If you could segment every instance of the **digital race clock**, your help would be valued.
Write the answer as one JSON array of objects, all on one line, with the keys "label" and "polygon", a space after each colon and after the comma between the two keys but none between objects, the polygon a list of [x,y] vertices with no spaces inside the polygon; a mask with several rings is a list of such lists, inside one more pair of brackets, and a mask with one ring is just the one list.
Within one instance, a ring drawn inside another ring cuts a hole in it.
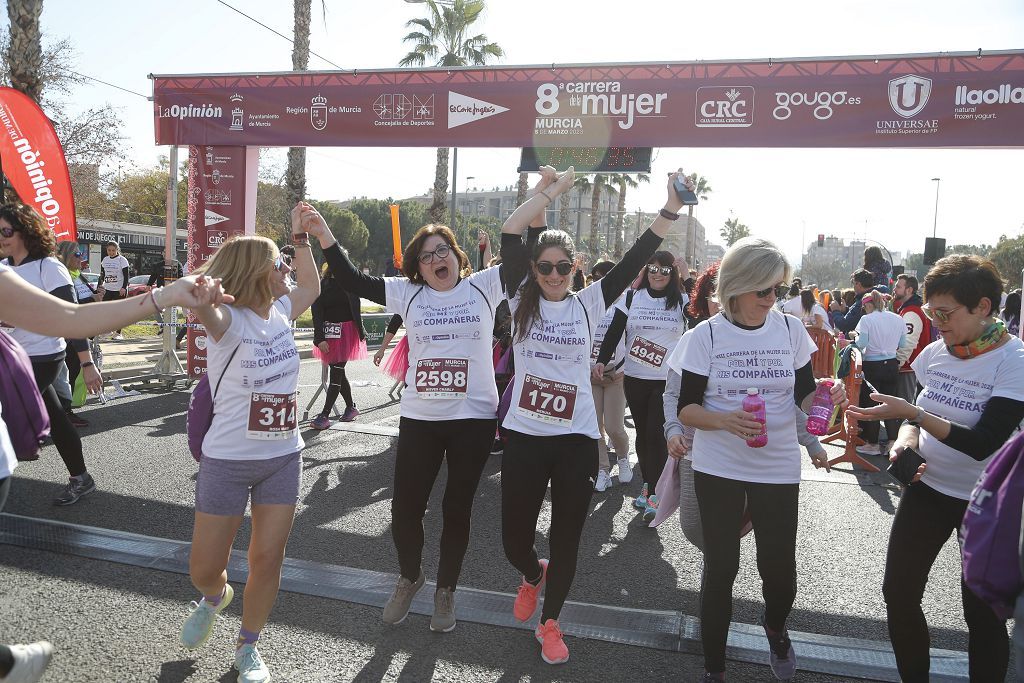
[{"label": "digital race clock", "polygon": [[536,172],[541,166],[550,165],[560,171],[574,165],[576,173],[649,173],[651,169],[652,148],[648,147],[528,147],[522,149],[521,159],[518,172]]}]

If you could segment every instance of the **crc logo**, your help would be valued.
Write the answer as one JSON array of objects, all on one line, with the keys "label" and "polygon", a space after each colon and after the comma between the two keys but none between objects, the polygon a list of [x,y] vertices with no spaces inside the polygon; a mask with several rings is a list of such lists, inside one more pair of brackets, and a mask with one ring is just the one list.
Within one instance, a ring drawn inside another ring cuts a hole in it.
[{"label": "crc logo", "polygon": [[208,230],[208,246],[211,248],[217,248],[223,245],[224,242],[228,239],[228,235],[227,231],[217,230]]},{"label": "crc logo", "polygon": [[922,111],[928,102],[932,89],[932,83],[931,79],[913,75],[908,75],[903,77],[890,80],[888,86],[888,94],[891,107],[895,113],[905,118],[911,118]]},{"label": "crc logo", "polygon": [[711,86],[697,88],[696,99],[695,121],[696,127],[749,127],[753,124],[754,101],[754,88],[750,86],[733,86],[727,87]]},{"label": "crc logo", "polygon": [[205,351],[207,347],[207,337],[204,335],[200,335],[195,338],[195,344],[196,348],[200,351]]},{"label": "crc logo", "polygon": [[813,116],[819,120],[829,120],[833,114],[835,107],[846,105],[857,105],[861,104],[862,97],[852,97],[848,95],[848,91],[839,91],[833,92],[821,91],[823,92],[805,93],[799,92],[791,93],[779,92],[775,93],[777,105],[773,112],[773,117],[778,120],[787,120],[792,114],[791,107],[808,106],[813,107]]}]

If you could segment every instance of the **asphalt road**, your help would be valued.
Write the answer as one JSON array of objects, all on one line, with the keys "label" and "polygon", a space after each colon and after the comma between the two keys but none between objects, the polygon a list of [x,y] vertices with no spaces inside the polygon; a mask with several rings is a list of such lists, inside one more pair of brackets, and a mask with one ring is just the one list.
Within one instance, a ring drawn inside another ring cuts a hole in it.
[{"label": "asphalt road", "polygon": [[[230,647],[238,622],[238,600],[209,644],[195,659],[176,645],[177,631],[194,592],[184,576],[61,555],[0,546],[0,643],[48,637],[59,649],[47,681],[229,681]],[[658,680],[697,680],[701,662],[693,656],[572,638],[567,641],[573,657],[564,668],[544,665],[528,633],[463,622],[452,635],[431,635],[422,616],[396,629],[384,629],[376,609],[282,592],[261,647],[279,681],[464,681],[625,680],[642,677]],[[188,455],[183,433],[187,391],[150,392],[80,411],[92,425],[82,430],[86,459],[100,490],[70,508],[55,508],[50,501],[67,475],[55,450],[48,446],[39,461],[18,467],[6,512],[181,540],[191,538],[196,463]],[[807,462],[801,487],[797,602],[788,626],[798,631],[885,641],[887,635],[881,589],[887,535],[899,494],[878,475],[815,471]],[[397,573],[389,526],[394,439],[333,430],[322,433],[307,430],[301,498],[288,551],[291,558]],[[684,538],[674,517],[654,531],[643,526],[630,503],[640,484],[597,492],[581,546],[578,572],[570,601],[697,613],[700,555]],[[477,494],[471,543],[460,584],[512,594],[519,578],[505,559],[500,540],[500,461],[491,457]],[[966,651],[967,639],[960,601],[958,550],[952,537],[934,566],[924,604],[934,647]],[[349,366],[361,424],[397,426],[398,406],[386,397],[392,382],[365,361]],[[751,535],[744,541],[732,621],[759,624],[762,606]],[[433,579],[437,562],[443,470],[425,520],[424,570]],[[320,379],[320,366],[313,360],[302,363],[300,404],[305,405]],[[757,681],[771,678],[767,668],[730,663],[730,680]],[[249,528],[245,523],[234,547],[247,548]],[[547,535],[538,532],[538,550],[547,553]],[[800,681],[838,680],[801,673]],[[545,506],[538,528],[546,529],[550,508]]]}]

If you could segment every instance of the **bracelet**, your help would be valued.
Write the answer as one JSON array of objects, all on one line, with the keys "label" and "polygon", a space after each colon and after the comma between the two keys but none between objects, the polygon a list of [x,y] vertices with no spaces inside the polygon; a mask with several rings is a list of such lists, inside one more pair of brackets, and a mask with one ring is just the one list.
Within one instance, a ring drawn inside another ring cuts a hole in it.
[{"label": "bracelet", "polygon": [[156,296],[156,291],[162,291],[162,288],[155,288],[150,290],[149,297],[155,308],[157,313],[162,313],[164,309],[160,305],[157,301]]},{"label": "bracelet", "polygon": [[680,213],[674,213],[664,208],[662,208],[659,213],[661,217],[674,222],[680,218]]},{"label": "bracelet", "polygon": [[311,244],[308,242],[296,242],[291,245],[295,248],[306,248],[311,249]]},{"label": "bracelet", "polygon": [[89,367],[93,367],[95,365],[93,361],[88,361],[84,363],[79,364],[82,369]]},{"label": "bracelet", "polygon": [[920,422],[925,418],[926,412],[920,406],[916,406],[917,411],[915,417],[911,419],[907,420],[907,423],[914,426],[920,426]]},{"label": "bracelet", "polygon": [[291,235],[293,244],[297,244],[304,241],[308,243],[308,232],[304,232],[300,233],[295,233]]},{"label": "bracelet", "polygon": [[553,202],[554,201],[552,197],[543,190],[538,190],[538,194],[540,194],[547,198],[549,202]]}]

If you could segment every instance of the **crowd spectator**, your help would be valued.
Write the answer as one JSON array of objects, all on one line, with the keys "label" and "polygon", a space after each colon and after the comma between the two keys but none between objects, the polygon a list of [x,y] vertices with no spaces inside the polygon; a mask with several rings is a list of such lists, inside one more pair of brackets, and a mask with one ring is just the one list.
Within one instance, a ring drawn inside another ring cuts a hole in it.
[{"label": "crowd spectator", "polygon": [[897,351],[897,359],[900,365],[897,381],[896,395],[912,403],[920,390],[912,365],[920,353],[931,341],[931,323],[922,308],[923,302],[919,292],[919,280],[913,275],[901,274],[897,279],[894,286],[894,309],[904,320],[906,333],[906,344]]},{"label": "crowd spectator", "polygon": [[[835,328],[844,333],[850,333],[855,329],[863,314],[862,297],[875,288],[875,277],[869,270],[861,269],[852,274],[851,279],[854,296],[852,303],[847,303],[848,309],[841,315],[835,316],[833,323]],[[833,301],[832,310],[839,313],[839,306]],[[844,300],[846,296],[844,292]]]},{"label": "crowd spectator", "polygon": [[1002,313],[1002,318],[1010,334],[1019,336],[1020,330],[1021,299],[1022,295],[1021,289],[1015,289],[1007,295]]},{"label": "crowd spectator", "polygon": [[888,288],[891,282],[892,266],[889,261],[884,258],[881,249],[877,246],[869,246],[864,249],[862,269],[869,271],[874,277],[874,286],[879,287],[884,287],[884,293],[888,293]]},{"label": "crowd spectator", "polygon": [[[896,355],[900,348],[906,346],[906,332],[902,317],[885,309],[884,296],[876,289],[862,296],[862,304],[864,312],[857,326],[855,344],[863,353],[863,363],[864,381],[861,386],[859,405],[863,407],[873,405],[870,396],[873,391],[889,394],[896,394],[899,366]],[[879,426],[877,421],[868,421],[861,426],[861,436],[866,443],[857,448],[857,452],[866,455],[881,455],[883,451],[879,439]],[[887,420],[885,424],[887,437],[890,441],[894,440],[899,424],[899,420]]]}]

